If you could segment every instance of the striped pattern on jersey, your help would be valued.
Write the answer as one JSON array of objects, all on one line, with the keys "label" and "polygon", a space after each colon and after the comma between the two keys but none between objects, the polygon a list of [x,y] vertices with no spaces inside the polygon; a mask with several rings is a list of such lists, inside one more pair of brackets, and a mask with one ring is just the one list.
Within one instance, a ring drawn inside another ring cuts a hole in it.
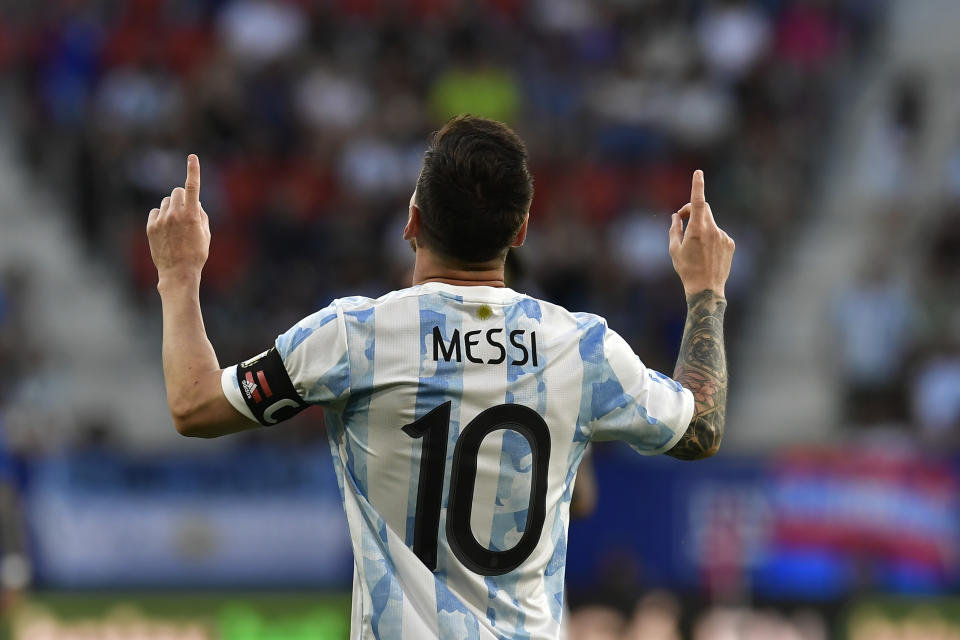
[{"label": "striped pattern on jersey", "polygon": [[[647,369],[622,338],[594,314],[575,313],[505,288],[428,283],[375,298],[340,298],[278,337],[275,346],[302,401],[323,406],[355,557],[351,638],[380,640],[438,638],[557,639],[562,611],[569,504],[579,463],[590,440],[623,440],[641,454],[659,454],[671,448],[684,432],[693,414],[693,394],[665,375]],[[534,461],[546,472],[540,536],[527,536],[529,551],[516,568],[502,574],[496,566],[522,538],[531,518],[531,487],[540,479]],[[413,550],[419,520],[423,532],[436,525],[435,567],[432,571]],[[222,388],[233,406],[253,420],[237,382],[236,366],[224,371]],[[467,479],[470,466],[475,466],[472,501],[464,497],[465,479],[456,488],[457,501],[451,503],[452,476]],[[429,425],[434,438],[429,452],[424,451],[425,437],[413,438],[403,427]],[[441,497],[437,521],[422,504],[418,514],[418,498],[433,492]],[[549,443],[547,457],[530,434],[542,418]],[[478,440],[486,415],[513,416]],[[475,454],[454,459],[459,441],[464,452],[474,440]],[[421,466],[428,463],[434,474],[420,487]],[[446,427],[445,458],[436,458]],[[454,508],[461,514],[448,525],[447,518]],[[474,539],[474,556],[463,555]]]}]

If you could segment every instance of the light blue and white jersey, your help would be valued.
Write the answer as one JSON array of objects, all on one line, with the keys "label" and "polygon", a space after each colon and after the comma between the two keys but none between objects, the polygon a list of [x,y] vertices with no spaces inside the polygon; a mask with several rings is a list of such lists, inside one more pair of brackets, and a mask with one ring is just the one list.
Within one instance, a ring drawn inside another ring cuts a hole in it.
[{"label": "light blue and white jersey", "polygon": [[[569,507],[578,465],[589,440],[623,440],[641,454],[659,454],[673,447],[685,431],[695,409],[692,394],[667,376],[646,368],[626,342],[594,314],[575,313],[505,288],[428,283],[375,298],[344,298],[305,319],[277,339],[275,348],[300,402],[323,405],[355,557],[351,639],[557,639],[560,630]],[[275,384],[241,364],[224,370],[223,390],[232,405],[249,418],[271,424],[284,400],[256,416],[250,407],[264,395],[279,394]]]}]

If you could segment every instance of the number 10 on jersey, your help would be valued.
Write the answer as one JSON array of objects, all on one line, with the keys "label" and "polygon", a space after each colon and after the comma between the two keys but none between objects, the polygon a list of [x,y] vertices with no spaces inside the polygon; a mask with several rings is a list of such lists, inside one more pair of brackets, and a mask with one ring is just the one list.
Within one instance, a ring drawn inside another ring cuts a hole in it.
[{"label": "number 10 on jersey", "polygon": [[[483,575],[501,575],[513,570],[529,557],[536,547],[543,529],[551,442],[548,428],[542,417],[532,409],[518,404],[502,404],[484,410],[466,425],[460,433],[454,450],[447,510],[446,533],[449,545],[458,559],[473,572]],[[528,442],[532,456],[532,474],[525,530],[515,547],[501,551],[490,550],[477,541],[471,529],[471,518],[480,446],[487,435],[499,429],[512,430],[523,436]],[[422,447],[415,518],[413,550],[429,569],[435,570],[437,565],[437,549],[443,490],[451,405],[449,401],[436,407],[412,423],[402,427],[405,433],[415,439],[422,439]]]}]

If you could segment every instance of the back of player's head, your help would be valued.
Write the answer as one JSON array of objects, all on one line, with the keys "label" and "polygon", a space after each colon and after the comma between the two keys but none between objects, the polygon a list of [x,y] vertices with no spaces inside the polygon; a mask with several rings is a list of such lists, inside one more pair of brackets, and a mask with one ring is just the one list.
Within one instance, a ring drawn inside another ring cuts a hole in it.
[{"label": "back of player's head", "polygon": [[533,181],[527,166],[527,152],[523,141],[506,125],[492,120],[470,116],[459,116],[449,121],[434,134],[425,155],[416,193],[416,203],[421,213],[422,230],[421,241],[432,250],[450,258],[467,263],[483,262],[504,254],[519,230],[529,209],[533,194]]}]

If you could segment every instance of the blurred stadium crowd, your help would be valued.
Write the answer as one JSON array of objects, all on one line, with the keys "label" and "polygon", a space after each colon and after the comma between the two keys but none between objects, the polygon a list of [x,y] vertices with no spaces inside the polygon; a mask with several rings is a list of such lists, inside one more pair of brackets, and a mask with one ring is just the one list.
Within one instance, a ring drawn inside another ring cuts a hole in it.
[{"label": "blurred stadium crowd", "polygon": [[838,293],[834,319],[839,363],[846,383],[846,415],[852,424],[876,431],[886,428],[905,433],[929,449],[960,450],[960,298],[956,295],[960,288],[960,144],[955,143],[945,168],[947,177],[943,192],[930,203],[916,204],[915,186],[922,161],[919,151],[923,137],[930,137],[930,87],[922,74],[905,73],[892,87],[886,116],[882,125],[871,130],[871,144],[881,159],[874,168],[884,186],[878,190],[878,217],[885,232],[872,244],[866,260],[853,282]]},{"label": "blurred stadium crowd", "polygon": [[[604,314],[651,367],[671,372],[685,309],[665,244],[669,215],[686,201],[692,169],[705,169],[709,200],[718,219],[737,241],[728,329],[733,347],[752,292],[809,212],[838,106],[850,88],[847,79],[869,53],[885,4],[868,0],[488,0],[479,3],[453,0],[85,0],[33,3],[0,0],[0,70],[18,135],[18,153],[41,182],[70,186],[61,194],[87,252],[116,272],[146,324],[156,318],[155,274],[143,230],[147,212],[183,180],[185,155],[195,151],[202,160],[204,206],[211,218],[213,243],[203,289],[206,325],[223,364],[257,353],[300,317],[340,295],[378,294],[407,285],[412,255],[400,236],[426,139],[448,117],[464,111],[500,119],[515,127],[528,144],[536,185],[529,245],[511,257],[512,286],[569,307]],[[887,268],[881,256],[896,249],[896,232],[836,305],[837,358],[846,380],[847,417],[856,424],[913,423],[933,442],[956,444],[960,414],[960,336],[956,329],[960,244],[955,210],[925,232],[910,274]],[[681,638],[681,627],[694,638],[820,639],[831,636],[823,612],[777,613],[735,608],[697,609],[696,618],[672,594],[634,589],[621,606],[587,601],[573,614],[572,639]],[[0,283],[0,411],[9,411],[16,386],[43,360],[42,347],[23,339],[29,321],[16,311],[29,275],[12,271]],[[894,101],[885,137],[900,165],[891,169],[891,184],[909,180],[910,139],[923,124],[921,91],[908,81]],[[28,472],[0,458],[0,484],[16,485]],[[907,214],[893,211],[888,218],[894,231]],[[960,197],[960,152],[955,186]]]},{"label": "blurred stadium crowd", "polygon": [[39,171],[67,178],[74,190],[66,195],[90,251],[111,261],[145,303],[154,302],[154,275],[142,229],[145,213],[183,179],[183,156],[193,150],[202,158],[204,203],[212,219],[214,242],[205,275],[207,323],[224,363],[248,357],[305,312],[344,292],[376,294],[406,284],[409,251],[399,236],[426,139],[448,116],[467,111],[501,119],[514,126],[529,144],[536,185],[530,247],[518,253],[517,285],[570,307],[605,314],[651,366],[670,371],[685,309],[663,240],[670,214],[685,202],[692,168],[704,167],[715,212],[738,240],[737,270],[728,293],[738,303],[805,209],[821,140],[829,128],[836,76],[863,48],[878,13],[873,2],[673,1],[493,0],[474,4],[452,0],[342,0],[326,2],[247,0],[134,0],[126,2],[15,3],[2,31],[5,67],[18,79],[23,154]]}]

